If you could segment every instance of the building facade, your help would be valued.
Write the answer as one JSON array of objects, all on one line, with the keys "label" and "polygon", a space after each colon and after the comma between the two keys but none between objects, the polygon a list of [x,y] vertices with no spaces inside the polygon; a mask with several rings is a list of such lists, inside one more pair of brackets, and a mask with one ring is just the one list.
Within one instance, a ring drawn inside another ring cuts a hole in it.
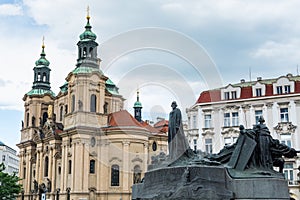
[{"label": "building facade", "polygon": [[5,165],[5,169],[4,172],[7,173],[11,174],[11,175],[15,173],[17,175],[18,175],[19,169],[19,158],[17,154],[17,151],[10,147],[6,145],[2,142],[0,140],[0,157],[1,161],[0,163],[2,163]]},{"label": "building facade", "polygon": [[[288,73],[287,75],[272,79],[263,79],[259,77],[256,81],[247,82],[242,79],[240,83],[234,84],[230,84],[225,87],[204,91],[200,95],[196,103],[186,110],[188,118],[188,127],[187,134],[190,145],[193,149],[198,149],[208,153],[218,153],[225,145],[229,145],[235,142],[239,134],[239,125],[241,124],[248,128],[253,128],[258,122],[259,117],[263,116],[270,131],[273,138],[280,140],[281,142],[298,150],[300,149],[300,76],[294,76]],[[291,194],[296,199],[300,199],[299,186],[299,171],[300,159],[285,159],[284,174],[288,181]]]},{"label": "building facade", "polygon": [[76,67],[66,76],[66,82],[60,87],[60,91],[56,96],[52,91],[50,85],[50,63],[46,58],[44,43],[42,47],[42,52],[39,59],[35,62],[34,73],[34,82],[31,90],[24,95],[24,119],[22,123],[21,140],[18,146],[20,150],[20,169],[19,173],[24,190],[25,199],[29,198],[36,199],[45,194],[46,199],[75,199],[106,200],[129,200],[131,195],[131,185],[141,181],[144,173],[147,169],[147,165],[151,160],[151,156],[158,155],[160,151],[167,152],[167,136],[160,133],[146,124],[140,122],[123,109],[124,98],[118,93],[118,88],[100,69],[101,60],[97,55],[97,48],[96,35],[91,31],[90,18],[87,15],[87,23],[78,43],[78,55]]}]

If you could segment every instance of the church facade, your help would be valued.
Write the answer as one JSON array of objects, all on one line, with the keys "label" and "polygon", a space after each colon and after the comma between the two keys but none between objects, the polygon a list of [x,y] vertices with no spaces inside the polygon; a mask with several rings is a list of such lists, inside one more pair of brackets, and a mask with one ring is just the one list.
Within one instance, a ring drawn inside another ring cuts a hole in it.
[{"label": "church facade", "polygon": [[78,43],[78,57],[76,67],[66,76],[66,81],[61,87],[57,96],[52,91],[50,85],[50,63],[46,58],[44,43],[40,57],[35,63],[34,72],[34,82],[31,90],[24,95],[24,119],[22,123],[21,140],[17,145],[20,150],[19,155],[20,159],[19,174],[24,190],[24,199],[39,199],[43,196],[47,199],[70,199],[129,200],[131,196],[131,188],[132,184],[140,182],[152,156],[157,155],[161,152],[167,152],[167,135],[152,127],[141,120],[141,113],[142,105],[138,98],[134,106],[135,112],[135,117],[131,116],[123,107],[124,98],[118,93],[118,88],[100,69],[101,60],[97,55],[97,48],[96,35],[92,32],[89,15],[87,18],[87,23]]}]

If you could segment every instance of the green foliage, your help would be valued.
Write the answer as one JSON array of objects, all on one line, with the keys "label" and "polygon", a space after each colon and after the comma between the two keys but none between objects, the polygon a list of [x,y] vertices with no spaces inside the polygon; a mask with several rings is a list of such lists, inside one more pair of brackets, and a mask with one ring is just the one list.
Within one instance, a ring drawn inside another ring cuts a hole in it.
[{"label": "green foliage", "polygon": [[0,165],[0,185],[1,183],[0,190],[0,198],[1,200],[4,199],[11,200],[15,199],[22,190],[22,185],[21,185],[17,182],[20,180],[19,177],[14,174],[12,175],[9,174],[4,172],[5,168],[5,166],[2,162]]}]

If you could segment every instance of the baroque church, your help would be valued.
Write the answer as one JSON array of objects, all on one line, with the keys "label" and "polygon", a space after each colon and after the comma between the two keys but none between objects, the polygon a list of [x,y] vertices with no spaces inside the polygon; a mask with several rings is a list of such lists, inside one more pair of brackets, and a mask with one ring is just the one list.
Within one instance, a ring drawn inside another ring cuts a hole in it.
[{"label": "baroque church", "polygon": [[34,73],[34,80],[32,89],[23,96],[24,106],[24,120],[22,121],[21,140],[17,145],[20,150],[19,154],[20,160],[19,174],[24,190],[20,199],[59,199],[119,200],[131,200],[131,186],[141,181],[151,161],[151,157],[167,151],[167,134],[155,128],[143,121],[141,115],[142,106],[137,92],[137,100],[134,106],[134,117],[123,108],[124,97],[118,93],[118,88],[100,69],[101,60],[97,55],[97,49],[96,34],[93,33],[89,15],[87,15],[87,23],[78,43],[78,59],[75,67],[66,77],[66,81],[60,88],[59,94],[55,95],[50,86],[50,63],[46,58],[44,43],[39,59],[35,62]]}]

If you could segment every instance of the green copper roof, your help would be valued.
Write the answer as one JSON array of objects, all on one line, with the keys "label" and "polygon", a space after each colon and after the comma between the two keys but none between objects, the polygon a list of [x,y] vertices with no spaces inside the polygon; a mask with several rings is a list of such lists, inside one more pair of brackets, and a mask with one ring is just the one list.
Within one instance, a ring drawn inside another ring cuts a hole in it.
[{"label": "green copper roof", "polygon": [[39,89],[33,89],[26,94],[29,96],[38,95],[42,95],[49,94],[53,97],[55,97],[55,92],[54,94],[51,90]]},{"label": "green copper roof", "polygon": [[107,79],[106,84],[108,85],[115,86],[115,84],[110,80],[112,79]]},{"label": "green copper roof", "polygon": [[71,72],[74,74],[82,74],[86,73],[99,72],[102,74],[103,74],[98,68],[88,67],[81,66],[76,68]]},{"label": "green copper roof", "polygon": [[137,101],[134,103],[134,108],[142,108],[142,106],[141,102]]},{"label": "green copper roof", "polygon": [[85,27],[86,30],[80,35],[80,40],[83,41],[88,41],[92,40],[95,41],[97,37],[96,34],[94,34],[91,30],[92,27],[89,22],[89,17],[87,17],[87,23]]},{"label": "green copper roof", "polygon": [[118,88],[117,86],[116,88],[116,86],[111,79],[107,79],[106,84],[106,90],[110,93],[114,95],[119,95]]},{"label": "green copper roof", "polygon": [[106,87],[106,90],[113,95],[119,95],[119,94],[116,88],[112,88]]},{"label": "green copper roof", "polygon": [[66,93],[68,90],[68,82],[65,82],[64,85],[63,85],[59,88],[62,90],[59,90],[63,93]]},{"label": "green copper roof", "polygon": [[50,65],[50,63],[45,57],[46,55],[44,51],[45,46],[43,44],[42,49],[42,51],[40,55],[41,56],[40,59],[35,62],[36,67],[37,66],[41,65],[48,66]]}]

